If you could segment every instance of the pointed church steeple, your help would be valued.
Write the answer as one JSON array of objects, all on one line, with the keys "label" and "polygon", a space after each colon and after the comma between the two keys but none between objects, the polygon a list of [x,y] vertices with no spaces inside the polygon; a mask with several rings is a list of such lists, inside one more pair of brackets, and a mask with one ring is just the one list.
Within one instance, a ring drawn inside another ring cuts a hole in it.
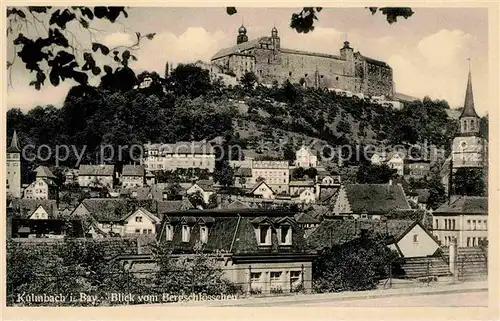
[{"label": "pointed church steeple", "polygon": [[479,118],[475,110],[474,104],[473,93],[471,77],[471,71],[469,67],[469,70],[468,79],[465,98],[464,107],[461,115],[460,118],[467,117],[474,117]]},{"label": "pointed church steeple", "polygon": [[19,153],[21,152],[18,141],[17,133],[14,129],[14,132],[12,138],[11,143],[8,149],[7,150],[8,153]]}]

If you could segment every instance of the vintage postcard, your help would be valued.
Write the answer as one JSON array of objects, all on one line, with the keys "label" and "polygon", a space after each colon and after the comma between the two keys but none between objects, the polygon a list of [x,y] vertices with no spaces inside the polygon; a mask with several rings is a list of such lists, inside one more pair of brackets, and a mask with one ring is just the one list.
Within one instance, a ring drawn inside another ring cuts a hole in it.
[{"label": "vintage postcard", "polygon": [[[497,290],[489,286],[499,269],[496,254],[498,218],[489,211],[495,189],[492,146],[498,103],[498,5],[494,3],[425,5],[403,2],[399,5],[321,3],[309,8],[305,3],[254,5],[184,5],[125,3],[42,6],[40,1],[34,6],[7,3],[3,6],[5,121],[2,170],[5,264],[3,289],[4,309],[12,319],[25,314],[40,317],[39,307],[113,307],[125,317],[163,308],[185,311],[205,307],[233,307],[237,314],[248,307],[290,307],[317,308],[296,312],[310,318],[322,308],[430,308],[450,308],[448,318],[498,318]],[[358,309],[358,317],[385,319],[382,309]],[[407,318],[437,318],[401,312]]]}]

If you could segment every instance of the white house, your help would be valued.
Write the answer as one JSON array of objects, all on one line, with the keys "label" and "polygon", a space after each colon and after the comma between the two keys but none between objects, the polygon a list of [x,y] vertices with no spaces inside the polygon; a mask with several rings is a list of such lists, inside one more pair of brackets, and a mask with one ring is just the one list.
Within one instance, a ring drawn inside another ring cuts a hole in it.
[{"label": "white house", "polygon": [[138,234],[156,234],[156,225],[161,223],[160,219],[153,214],[147,210],[141,207],[122,218],[122,220],[124,223],[123,235]]},{"label": "white house", "polygon": [[106,165],[103,164],[99,165],[80,165],[79,169],[78,180],[78,184],[83,187],[106,187],[111,188],[113,187],[114,169],[114,165]]},{"label": "white house", "polygon": [[57,188],[53,180],[45,178],[38,178],[33,182],[29,186],[25,188],[23,198],[26,199],[44,200],[51,199],[55,199],[57,192]]},{"label": "white house", "polygon": [[404,157],[399,153],[396,152],[388,154],[388,158],[387,165],[392,169],[396,169],[398,175],[403,176],[404,174]]},{"label": "white house", "polygon": [[295,166],[299,167],[308,168],[313,167],[313,168],[317,167],[317,157],[313,151],[307,147],[303,146],[297,151],[296,150],[296,155]]},{"label": "white house", "polygon": [[144,185],[145,171],[143,165],[124,165],[122,171],[121,182],[122,180],[122,187],[124,188],[143,187]]},{"label": "white house", "polygon": [[205,203],[208,203],[210,199],[210,196],[214,194],[213,185],[213,181],[210,185],[210,183],[206,181],[199,181],[195,183],[191,186],[191,187],[187,189],[186,194],[189,195],[199,192],[200,192],[203,197]]},{"label": "white house", "polygon": [[299,193],[298,198],[299,202],[302,203],[308,204],[315,203],[316,199],[316,196],[315,191],[307,188],[305,189],[304,189]]},{"label": "white house", "polygon": [[44,205],[39,205],[28,217],[28,219],[49,219],[49,215],[47,211],[43,206]]},{"label": "white house", "polygon": [[394,242],[388,246],[392,249],[397,250],[400,255],[405,258],[420,257],[430,256],[436,252],[440,245],[436,239],[419,221],[415,221],[408,229],[395,238]]},{"label": "white house", "polygon": [[255,184],[255,185],[250,192],[253,196],[258,197],[265,199],[273,199],[275,198],[275,194],[273,190],[266,182],[262,181]]}]

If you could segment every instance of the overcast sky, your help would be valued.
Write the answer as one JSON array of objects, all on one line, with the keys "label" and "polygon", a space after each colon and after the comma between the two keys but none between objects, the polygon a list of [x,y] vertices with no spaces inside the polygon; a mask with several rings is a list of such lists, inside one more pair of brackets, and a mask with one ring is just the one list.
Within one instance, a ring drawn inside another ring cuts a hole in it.
[{"label": "overcast sky", "polygon": [[[360,51],[363,55],[385,61],[393,68],[396,91],[421,98],[426,95],[434,99],[446,99],[452,107],[463,106],[468,69],[467,58],[471,57],[473,87],[476,109],[481,116],[488,110],[488,13],[486,8],[414,8],[415,13],[411,18],[389,25],[379,13],[373,16],[365,8],[324,8],[319,15],[315,30],[308,34],[298,34],[289,27],[290,15],[299,8],[272,9],[256,8],[238,8],[238,14],[231,16],[227,15],[224,8],[136,8],[129,8],[129,19],[122,18],[115,24],[95,23],[95,28],[104,30],[96,34],[97,39],[111,46],[129,44],[135,39],[134,31],[144,33],[157,32],[153,41],[145,41],[135,54],[139,60],[130,66],[138,73],[143,70],[156,71],[163,75],[166,60],[176,63],[200,60],[208,61],[219,48],[235,45],[238,27],[244,22],[250,39],[270,34],[273,24],[278,28],[282,47],[294,49],[337,54],[346,36],[354,49]],[[72,83],[68,82],[53,88],[48,81],[40,92],[28,86],[33,75],[28,74],[22,67],[18,57],[12,73],[12,88],[8,88],[8,108],[18,107],[27,110],[39,105],[52,104],[59,108]],[[84,47],[90,42],[90,35],[73,26],[74,33]],[[13,56],[14,46],[9,41],[8,60]]]}]

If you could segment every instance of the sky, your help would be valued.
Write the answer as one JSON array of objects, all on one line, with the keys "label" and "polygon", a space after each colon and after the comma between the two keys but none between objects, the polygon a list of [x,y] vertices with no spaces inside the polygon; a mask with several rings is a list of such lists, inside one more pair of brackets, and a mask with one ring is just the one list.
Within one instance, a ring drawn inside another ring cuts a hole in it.
[{"label": "sky", "polygon": [[[397,23],[390,25],[380,13],[373,15],[365,8],[324,8],[319,14],[315,30],[307,34],[299,34],[288,26],[292,13],[300,11],[300,8],[238,8],[238,13],[232,16],[227,15],[224,8],[197,8],[133,7],[128,9],[129,17],[125,20],[122,16],[115,25],[98,21],[92,25],[97,29],[92,35],[74,25],[70,29],[80,45],[88,48],[91,41],[99,41],[111,47],[130,44],[134,41],[136,30],[144,34],[155,32],[155,39],[143,41],[139,50],[133,53],[139,59],[130,66],[137,73],[146,70],[164,74],[165,62],[184,63],[200,60],[207,61],[221,48],[232,46],[236,43],[237,30],[243,22],[248,31],[247,36],[251,39],[270,34],[274,25],[278,29],[282,47],[325,53],[338,54],[344,40],[348,39],[352,47],[365,56],[385,61],[393,68],[396,91],[419,98],[446,99],[452,108],[463,106],[470,60],[476,110],[481,115],[486,115],[488,107],[488,13],[486,8],[414,8],[414,15],[407,19],[399,19]],[[60,108],[68,90],[74,83],[67,81],[57,87],[51,86],[49,82],[39,92],[28,85],[34,75],[24,69],[21,60],[17,58],[11,72],[7,101],[8,108],[20,108],[25,110],[50,104]],[[10,40],[7,47],[7,59],[11,60],[15,49]],[[29,26],[26,34],[34,34],[34,28]],[[97,84],[99,79],[95,76],[90,83]],[[98,62],[108,62],[96,56]]]}]

